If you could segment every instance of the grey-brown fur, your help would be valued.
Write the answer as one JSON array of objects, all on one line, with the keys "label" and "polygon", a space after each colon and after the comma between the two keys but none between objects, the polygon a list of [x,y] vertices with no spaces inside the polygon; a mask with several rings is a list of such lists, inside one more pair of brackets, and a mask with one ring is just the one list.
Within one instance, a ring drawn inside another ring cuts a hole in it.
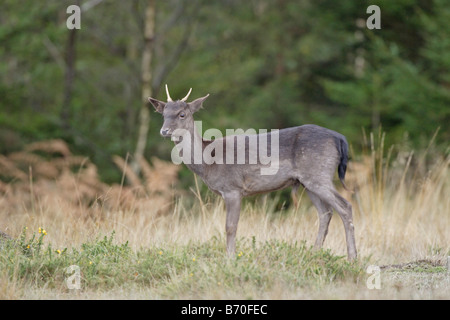
[{"label": "grey-brown fur", "polygon": [[[221,195],[224,199],[227,211],[226,223],[227,245],[227,251],[231,256],[235,251],[235,238],[240,214],[241,200],[245,196],[277,190],[292,186],[295,192],[302,184],[317,209],[319,217],[319,230],[315,243],[315,248],[320,248],[325,240],[333,209],[338,213],[342,220],[345,228],[348,257],[351,260],[356,258],[357,254],[354,237],[354,230],[351,204],[338,193],[333,184],[333,177],[338,168],[339,177],[343,184],[347,162],[348,145],[344,136],[334,131],[314,125],[304,125],[279,130],[279,171],[274,175],[261,175],[260,171],[261,165],[257,164],[186,164],[191,170],[199,176],[212,191]],[[188,103],[184,101],[171,101],[170,96],[167,103],[151,98],[149,100],[158,112],[163,114],[164,118],[161,134],[165,137],[171,137],[175,129],[187,129],[196,142],[201,144],[204,149],[211,141],[203,140],[195,128],[193,114],[200,109],[208,95]],[[226,153],[226,145],[237,136],[228,136],[223,138],[224,157]],[[270,137],[273,133],[267,133]],[[248,152],[248,144],[245,151]]]}]

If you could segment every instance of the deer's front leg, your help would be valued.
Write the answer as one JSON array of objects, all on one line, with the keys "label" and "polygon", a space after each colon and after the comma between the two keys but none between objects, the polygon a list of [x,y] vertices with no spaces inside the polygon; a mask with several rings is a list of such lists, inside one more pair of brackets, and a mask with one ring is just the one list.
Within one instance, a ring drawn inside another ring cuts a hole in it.
[{"label": "deer's front leg", "polygon": [[240,215],[241,199],[241,195],[237,192],[231,192],[229,193],[224,193],[223,195],[227,212],[226,219],[226,224],[227,246],[227,252],[230,257],[234,255],[235,251],[235,240],[238,223]]}]

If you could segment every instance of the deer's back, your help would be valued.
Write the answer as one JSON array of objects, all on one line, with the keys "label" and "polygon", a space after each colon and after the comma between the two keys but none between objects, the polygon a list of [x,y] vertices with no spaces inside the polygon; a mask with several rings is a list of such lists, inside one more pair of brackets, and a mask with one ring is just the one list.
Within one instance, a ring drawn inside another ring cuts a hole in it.
[{"label": "deer's back", "polygon": [[[245,148],[240,150],[235,136],[228,136],[224,138],[224,155],[226,155],[226,146],[233,138],[234,152],[234,163],[213,164],[209,167],[204,180],[211,189],[218,193],[234,190],[239,190],[244,196],[260,193],[268,192],[285,188],[294,184],[303,183],[329,183],[332,179],[339,161],[339,153],[337,147],[339,139],[345,139],[342,135],[334,131],[315,125],[304,125],[279,130],[278,149],[278,156],[277,163],[265,164],[258,163],[254,164],[250,163],[249,153],[252,147],[249,139],[246,140]],[[267,142],[267,155],[273,155],[272,151],[273,133],[269,132],[265,138],[261,135],[253,136],[253,139],[257,138],[258,143]],[[261,167],[277,166],[278,170],[273,175],[261,175]],[[239,152],[245,152],[246,162],[240,165],[237,161]]]}]

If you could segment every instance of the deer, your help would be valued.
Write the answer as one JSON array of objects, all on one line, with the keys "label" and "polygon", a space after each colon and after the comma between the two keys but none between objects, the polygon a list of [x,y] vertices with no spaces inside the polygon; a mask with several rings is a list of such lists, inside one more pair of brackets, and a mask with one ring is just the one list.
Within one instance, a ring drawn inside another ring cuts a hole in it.
[{"label": "deer", "polygon": [[357,258],[352,213],[352,204],[338,193],[333,183],[335,172],[346,190],[345,177],[348,160],[348,144],[345,136],[337,132],[317,125],[309,124],[277,130],[276,137],[273,131],[255,136],[244,136],[246,142],[238,147],[237,140],[240,135],[229,135],[216,139],[204,139],[196,129],[193,116],[203,105],[209,94],[189,102],[187,100],[192,91],[192,87],[186,96],[179,100],[172,100],[166,83],[167,103],[150,97],[147,99],[158,113],[162,114],[164,120],[160,133],[163,138],[171,138],[179,147],[188,136],[192,146],[206,150],[211,144],[220,142],[223,153],[230,159],[236,160],[240,153],[250,153],[249,139],[256,138],[258,148],[263,140],[278,140],[277,150],[267,149],[271,152],[278,151],[278,168],[271,174],[263,175],[261,169],[267,168],[267,164],[255,163],[218,162],[212,163],[204,161],[185,161],[185,165],[205,183],[209,189],[223,198],[226,210],[225,226],[227,255],[231,257],[236,253],[236,235],[240,214],[242,198],[257,194],[266,193],[291,187],[294,195],[301,185],[317,210],[319,219],[319,229],[313,248],[320,249],[323,245],[334,209],[340,217],[344,225],[348,260],[352,261]]}]

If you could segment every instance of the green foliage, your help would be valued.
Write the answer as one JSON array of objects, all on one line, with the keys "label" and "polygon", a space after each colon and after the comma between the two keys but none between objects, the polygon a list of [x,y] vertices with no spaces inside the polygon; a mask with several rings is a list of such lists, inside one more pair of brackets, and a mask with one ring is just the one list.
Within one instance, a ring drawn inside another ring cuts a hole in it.
[{"label": "green foliage", "polygon": [[114,244],[114,231],[109,237],[105,236],[101,239],[97,239],[91,243],[86,243],[82,245],[80,249],[73,248],[70,250],[66,248],[57,249],[53,248],[51,244],[46,244],[44,240],[47,233],[44,229],[39,228],[39,235],[33,234],[28,240],[27,235],[27,230],[24,229],[18,241],[14,241],[10,240],[0,254],[0,264],[3,270],[7,270],[11,277],[15,276],[34,284],[51,286],[51,287],[64,285],[64,281],[67,277],[66,270],[70,265],[78,265],[83,271],[83,275],[85,279],[89,279],[88,283],[93,286],[100,285],[110,286],[118,282],[127,281],[127,273],[124,272],[131,256],[132,252],[127,242],[120,245]]},{"label": "green foliage", "polygon": [[[153,65],[153,78],[157,78],[168,62],[174,67],[158,87],[154,87],[154,97],[165,100],[162,84],[169,83],[173,97],[182,97],[191,86],[194,98],[211,93],[205,104],[206,110],[196,116],[205,122],[203,128],[278,128],[314,123],[345,133],[352,144],[358,147],[361,129],[376,130],[381,125],[386,132],[389,144],[399,142],[407,131],[413,144],[421,148],[441,126],[436,142],[443,145],[450,139],[449,122],[450,40],[448,24],[450,11],[445,0],[423,1],[418,0],[390,1],[381,0],[374,3],[381,7],[381,30],[368,30],[365,26],[367,2],[272,0],[250,1],[171,1],[157,1]],[[62,138],[70,142],[72,151],[91,157],[101,170],[102,177],[109,181],[120,181],[120,173],[111,162],[111,155],[134,153],[137,138],[139,109],[141,105],[141,60],[146,1],[105,1],[82,13],[81,30],[77,30],[75,74],[70,105],[63,105],[64,95],[65,55],[69,32],[66,27],[68,1],[50,0],[41,3],[4,0],[0,5],[0,153],[13,152],[23,143],[50,138]],[[158,133],[162,122],[159,114],[152,113],[146,154],[168,159],[172,145],[161,139]],[[188,46],[175,59],[171,60],[187,30],[189,31]],[[69,110],[69,130],[61,118],[63,109]]]}]

